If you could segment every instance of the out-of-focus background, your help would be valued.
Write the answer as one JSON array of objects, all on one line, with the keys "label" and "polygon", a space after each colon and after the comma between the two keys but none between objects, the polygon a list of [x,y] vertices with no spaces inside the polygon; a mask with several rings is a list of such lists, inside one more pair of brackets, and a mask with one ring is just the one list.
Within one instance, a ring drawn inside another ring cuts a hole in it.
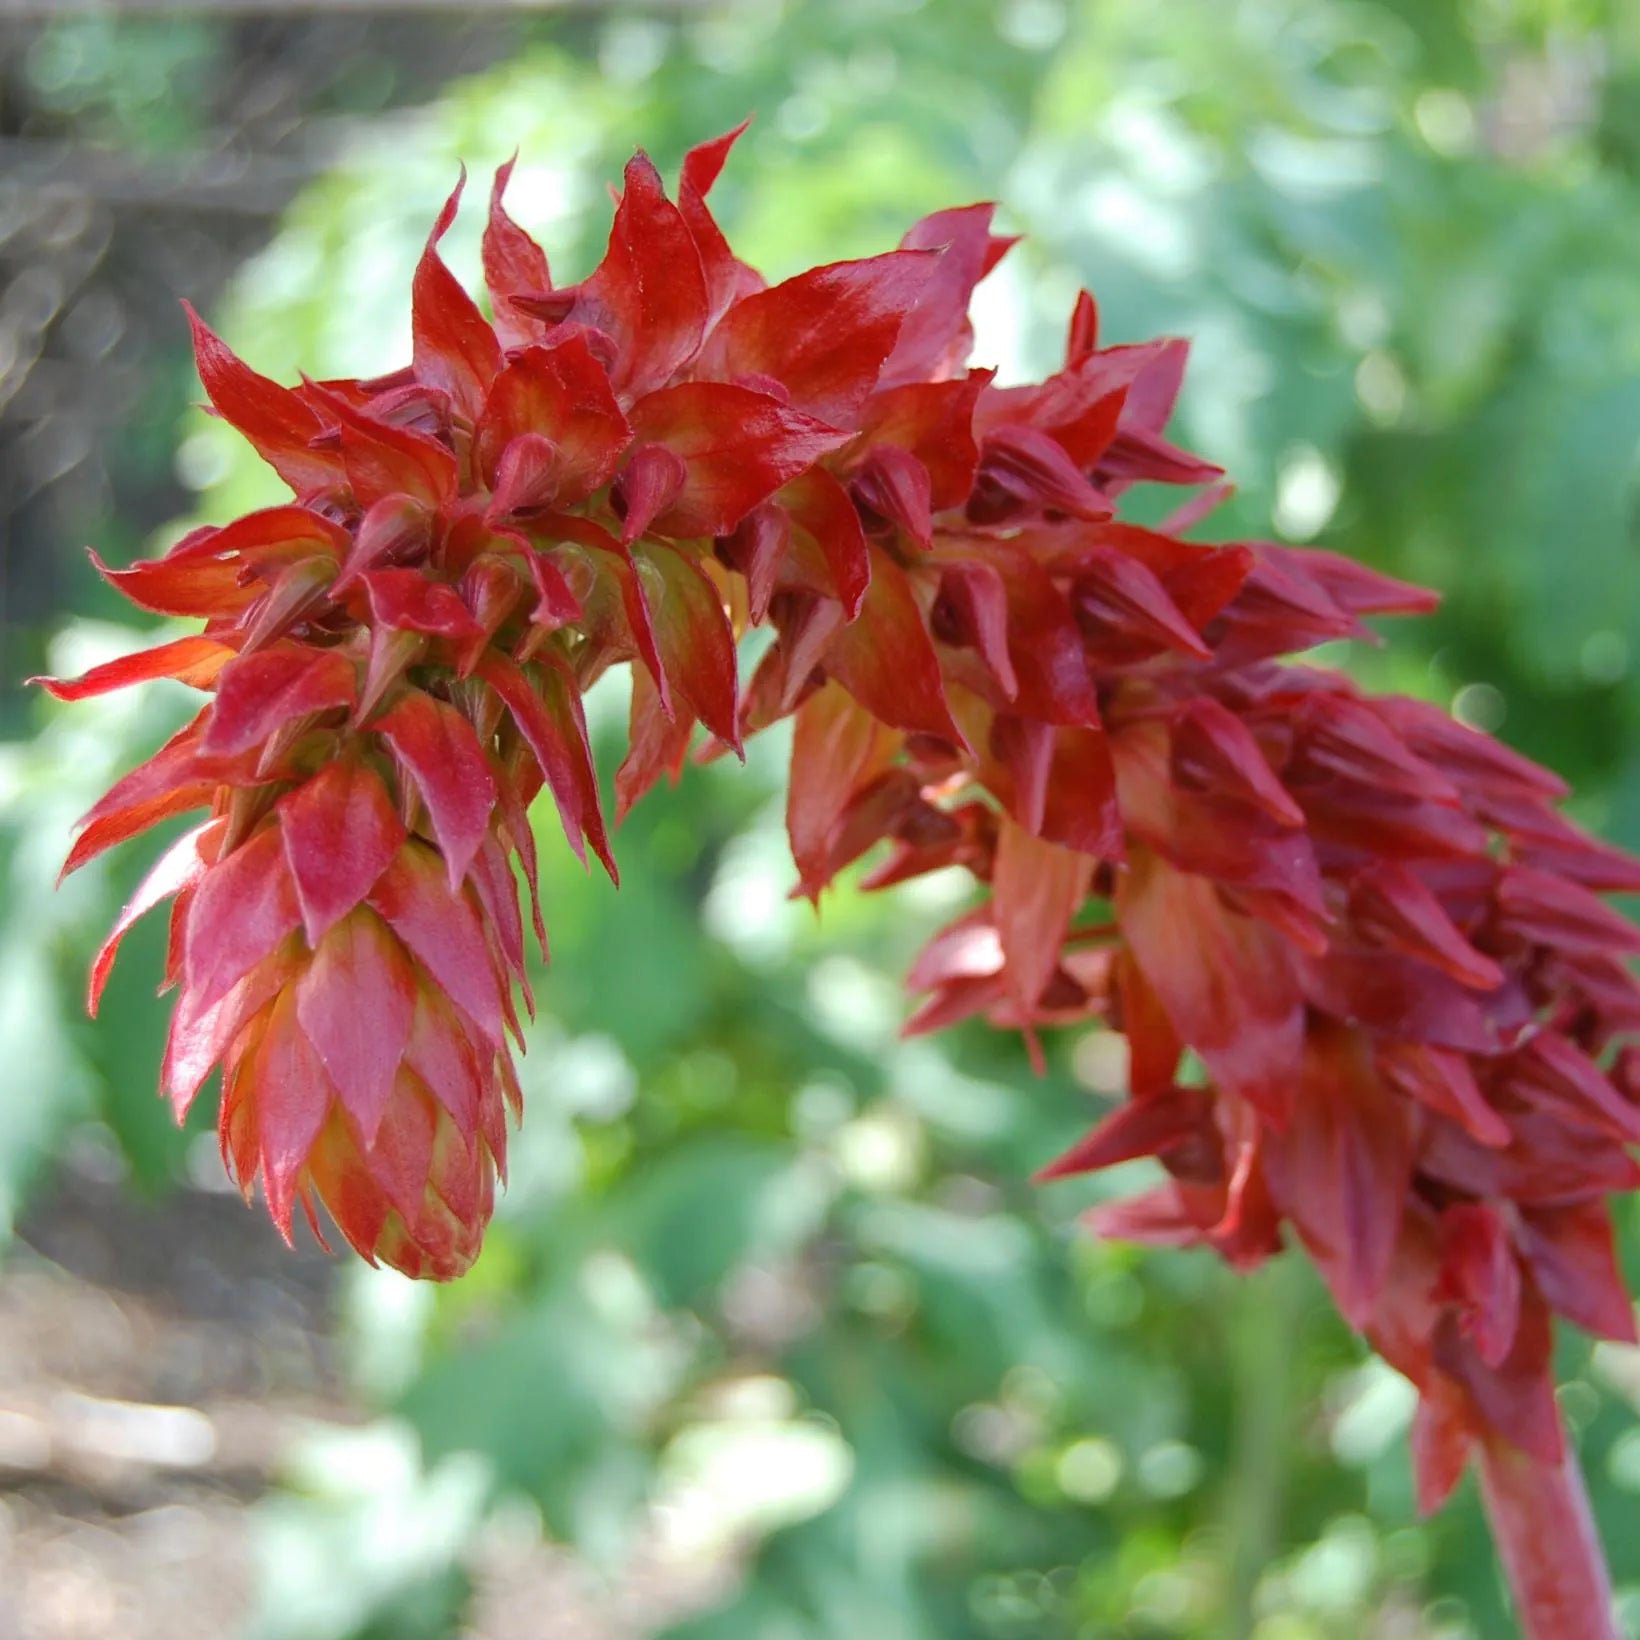
[{"label": "out-of-focus background", "polygon": [[[199,413],[178,299],[187,296],[269,374],[371,372],[405,356],[409,268],[461,160],[477,178],[518,149],[512,203],[571,280],[593,264],[608,222],[606,185],[637,143],[672,168],[687,146],[756,113],[714,200],[738,248],[771,275],[889,247],[926,210],[988,196],[1026,239],[981,292],[979,357],[1014,375],[1051,366],[1076,286],[1092,285],[1116,339],[1175,330],[1195,339],[1181,433],[1239,480],[1221,530],[1319,542],[1444,589],[1445,609],[1350,663],[1372,682],[1443,701],[1575,780],[1581,819],[1634,846],[1640,835],[1640,8],[1592,0],[835,0],[518,7],[220,0],[191,8],[0,0],[0,1511],[2,1640],[443,1640],[1197,1640],[1494,1640],[1511,1632],[1471,1488],[1433,1524],[1416,1521],[1404,1442],[1411,1392],[1347,1333],[1296,1260],[1237,1281],[1204,1255],[1142,1255],[1077,1234],[1090,1186],[1030,1187],[1027,1177],[1122,1090],[1124,1066],[1098,1035],[1059,1039],[1039,1080],[1015,1041],[978,1029],[902,1044],[900,977],[918,942],[961,903],[961,884],[794,907],[781,821],[781,737],[651,798],[619,835],[620,896],[548,845],[545,890],[555,952],[524,1072],[529,1111],[489,1248],[469,1279],[440,1292],[278,1239],[224,1187],[207,1105],[178,1133],[153,1093],[164,1023],[158,925],[133,935],[94,1029],[80,1015],[86,959],[156,845],[144,842],[53,890],[74,816],[183,716],[180,689],[63,710],[18,686],[30,671],[71,672],[147,637],[89,571],[84,543],[118,564],[276,494],[231,436]],[[1640,1636],[1640,1352],[1565,1342],[1564,1393],[1628,1615]],[[613,758],[622,703],[604,690],[593,714]],[[456,266],[474,272],[477,217],[451,236]]]}]

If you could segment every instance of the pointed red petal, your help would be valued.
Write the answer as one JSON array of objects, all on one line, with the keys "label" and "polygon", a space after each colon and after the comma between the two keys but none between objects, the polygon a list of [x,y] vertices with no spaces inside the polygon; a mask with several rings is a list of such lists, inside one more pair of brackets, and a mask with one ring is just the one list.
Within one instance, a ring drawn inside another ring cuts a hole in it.
[{"label": "pointed red petal", "polygon": [[680,184],[703,197],[708,194],[718,178],[732,148],[752,123],[749,117],[736,126],[717,137],[691,147],[685,155],[681,170]]},{"label": "pointed red petal", "polygon": [[906,450],[920,460],[929,474],[931,507],[937,512],[962,505],[970,493],[978,469],[979,451],[973,429],[974,407],[995,372],[970,370],[963,378],[940,382],[914,382],[875,393],[863,408],[861,442],[867,446],[892,445]]},{"label": "pointed red petal", "polygon": [[1448,1500],[1461,1480],[1474,1442],[1459,1394],[1448,1386],[1450,1381],[1438,1374],[1422,1389],[1410,1436],[1415,1475],[1417,1502],[1420,1515],[1430,1516]]},{"label": "pointed red petal", "polygon": [[692,712],[668,716],[662,708],[656,686],[645,668],[631,668],[628,750],[615,776],[617,825],[663,774],[675,783],[681,773],[696,725]]},{"label": "pointed red petal", "polygon": [[667,679],[693,711],[720,740],[740,751],[735,641],[718,589],[687,554],[660,543],[640,543],[632,551],[638,575],[653,577],[658,589],[652,601],[655,640]]},{"label": "pointed red petal", "polygon": [[1619,1267],[1610,1210],[1605,1202],[1595,1200],[1566,1205],[1523,1208],[1515,1235],[1523,1259],[1540,1293],[1550,1306],[1593,1335],[1630,1344],[1638,1342],[1634,1307]]},{"label": "pointed red petal", "polygon": [[826,669],[878,719],[900,729],[931,734],[960,744],[963,739],[947,707],[939,664],[923,616],[904,571],[886,551],[871,546],[871,576],[859,616],[836,633],[824,654]]},{"label": "pointed red petal", "polygon": [[871,574],[871,561],[857,511],[846,490],[830,472],[816,465],[789,482],[775,496],[775,505],[785,511],[796,534],[799,550],[811,542],[824,564],[829,585],[850,621],[858,616]]},{"label": "pointed red petal", "polygon": [[368,902],[388,923],[445,994],[470,1017],[489,1041],[500,1049],[504,1039],[500,982],[472,902],[463,890],[450,891],[439,867],[439,857],[432,849],[413,840],[403,848],[369,894]]},{"label": "pointed red petal", "polygon": [[189,636],[99,665],[74,681],[40,677],[28,680],[42,685],[54,698],[64,701],[76,701],[158,678],[171,678],[195,688],[207,689],[236,650],[230,645],[206,636]]},{"label": "pointed red petal", "polygon": [[203,875],[188,909],[184,964],[185,986],[196,1009],[206,1010],[275,949],[299,925],[300,915],[294,884],[283,858],[277,828],[266,826]]},{"label": "pointed red petal", "polygon": [[1222,1088],[1242,1097],[1277,1125],[1285,1122],[1296,1101],[1303,1042],[1304,1009],[1287,940],[1260,923],[1227,910],[1210,881],[1173,870],[1147,849],[1132,849],[1128,871],[1119,879],[1117,901],[1120,922],[1136,959],[1182,1040],[1199,1053]]},{"label": "pointed red petal", "polygon": [[726,534],[755,506],[826,454],[846,444],[848,436],[764,393],[728,384],[694,382],[651,393],[633,407],[631,418],[635,434],[645,441],[664,444],[685,461],[689,478],[677,502],[657,519],[653,527],[660,533],[682,538]]},{"label": "pointed red petal", "polygon": [[1581,886],[1541,871],[1511,866],[1501,874],[1497,891],[1497,907],[1512,932],[1554,949],[1595,954],[1640,954],[1640,928]]},{"label": "pointed red petal", "polygon": [[298,1177],[304,1170],[334,1093],[322,1063],[297,1018],[294,994],[288,991],[275,1000],[268,1024],[252,1062],[241,1071],[254,1105],[262,1178],[269,1214],[288,1242]]},{"label": "pointed red petal", "polygon": [[669,510],[681,495],[688,481],[688,470],[682,458],[664,445],[643,443],[631,449],[620,477],[617,494],[625,509],[621,538],[623,543],[629,545],[643,535],[660,515]]},{"label": "pointed red petal", "polygon": [[437,509],[449,503],[457,493],[459,474],[454,454],[441,440],[410,426],[398,426],[363,413],[338,393],[310,382],[308,391],[319,396],[340,424],[339,441],[348,483],[359,506],[368,509],[385,498],[404,495]]},{"label": "pointed red petal", "polygon": [[1421,614],[1433,612],[1441,602],[1439,593],[1386,575],[1358,561],[1320,548],[1289,548],[1266,545],[1262,551],[1285,563],[1294,564],[1320,584],[1339,607],[1352,614],[1385,613]]},{"label": "pointed red petal", "polygon": [[[976,648],[1007,700],[1015,700],[1019,685],[1008,647],[1008,587],[998,566],[979,560],[960,560],[943,566],[940,596],[935,612],[936,628],[947,641],[959,641]],[[940,630],[942,618],[949,630]]]},{"label": "pointed red petal", "polygon": [[[198,760],[194,760],[187,776],[179,776],[175,783],[149,796],[120,801],[94,817],[87,816],[82,833],[76,841],[61,868],[60,877],[66,877],[102,853],[159,822],[210,803],[220,788],[216,780],[197,775]],[[147,767],[132,773],[144,774]],[[102,810],[108,800],[97,806]]]},{"label": "pointed red petal", "polygon": [[1096,300],[1091,292],[1083,288],[1078,294],[1069,324],[1065,351],[1066,365],[1075,365],[1097,348],[1099,328],[1099,314]]},{"label": "pointed red petal", "polygon": [[479,468],[493,488],[498,486],[502,459],[512,441],[527,436],[549,439],[555,450],[551,499],[565,507],[583,501],[611,479],[631,438],[631,429],[615,398],[607,373],[592,352],[584,335],[572,332],[550,346],[529,348],[511,357],[492,385],[476,427],[475,447]]},{"label": "pointed red petal", "polygon": [[984,203],[934,213],[915,224],[901,240],[902,249],[940,250],[942,254],[915,307],[902,326],[894,348],[879,377],[883,385],[935,381],[956,375],[965,363],[974,338],[967,314],[973,290],[987,269],[991,245],[990,227],[995,206]]},{"label": "pointed red petal", "polygon": [[378,625],[397,630],[408,630],[452,640],[463,640],[482,636],[481,630],[458,593],[447,584],[430,579],[418,569],[389,568],[367,571],[358,578],[365,591],[373,619]]},{"label": "pointed red petal", "polygon": [[365,898],[404,842],[404,828],[378,776],[363,763],[333,762],[280,801],[278,810],[285,857],[293,878],[310,947],[315,949],[330,928]]},{"label": "pointed red petal", "polygon": [[512,299],[519,293],[540,293],[552,289],[548,260],[538,244],[507,213],[501,201],[515,164],[515,157],[498,167],[492,186],[489,215],[482,242],[482,260],[485,280],[496,315],[496,328],[505,344],[516,346],[539,339],[548,326],[516,305]]},{"label": "pointed red petal", "polygon": [[583,285],[568,318],[573,322],[589,324],[613,336],[620,349],[613,377],[617,391],[635,398],[662,386],[695,354],[703,337],[708,311],[708,299],[700,256],[687,223],[676,207],[666,199],[660,176],[646,155],[639,151],[626,168],[624,192],[617,207],[605,259]]},{"label": "pointed red petal", "polygon": [[1170,756],[1170,774],[1174,783],[1184,791],[1248,803],[1283,828],[1296,828],[1304,825],[1304,813],[1278,779],[1257,739],[1241,720],[1220,703],[1205,696],[1190,703],[1175,720]]},{"label": "pointed red petal", "polygon": [[931,481],[926,465],[910,452],[888,443],[871,448],[853,480],[854,495],[869,509],[899,527],[920,547],[927,551],[933,547],[933,514]]},{"label": "pointed red petal", "polygon": [[803,892],[815,901],[832,876],[832,850],[842,818],[854,793],[887,767],[898,739],[838,685],[830,682],[810,696],[794,715],[794,734],[786,810],[788,833]]},{"label": "pointed red petal", "polygon": [[86,1005],[87,1013],[95,1018],[103,989],[124,936],[142,915],[200,879],[210,864],[225,822],[213,820],[191,830],[176,841],[150,869],[123,908],[96,955],[90,971]]},{"label": "pointed red petal", "polygon": [[88,552],[92,564],[105,581],[137,607],[159,614],[211,618],[236,614],[259,596],[259,587],[241,579],[242,564],[230,558],[218,558],[202,553],[181,557],[137,562],[123,569],[110,567],[93,551]]},{"label": "pointed red petal", "polygon": [[1267,1134],[1263,1161],[1273,1200],[1295,1222],[1319,1265],[1344,1316],[1358,1327],[1367,1322],[1389,1275],[1412,1175],[1414,1142],[1407,1106],[1388,1092],[1373,1073],[1366,1034],[1346,1027],[1311,1023],[1306,1041],[1303,1080],[1284,1131]]},{"label": "pointed red petal", "polygon": [[337,650],[316,650],[295,644],[284,644],[239,657],[223,669],[202,745],[207,753],[223,757],[259,746],[292,721],[322,711],[354,705],[356,672],[352,663]]},{"label": "pointed red petal", "polygon": [[923,293],[939,259],[932,251],[901,250],[861,261],[838,263],[813,269],[738,301],[719,323],[702,353],[699,370],[719,379],[764,375],[784,385],[795,406],[836,427],[852,426],[898,336],[902,323]]},{"label": "pointed red petal", "polygon": [[1138,559],[1101,547],[1084,556],[1074,588],[1074,601],[1094,642],[1098,642],[1099,628],[1107,626],[1126,636],[1200,660],[1210,659],[1213,653],[1170,596],[1160,579]]},{"label": "pointed red petal", "polygon": [[495,334],[476,305],[439,256],[436,246],[454,219],[466,181],[464,172],[438,215],[412,281],[412,327],[415,373],[421,382],[447,393],[469,419],[478,416],[485,394],[502,365],[501,348]]},{"label": "pointed red petal", "polygon": [[1461,1328],[1472,1337],[1484,1363],[1498,1368],[1511,1351],[1519,1319],[1521,1295],[1520,1269],[1502,1215],[1488,1204],[1459,1202],[1449,1205],[1440,1215],[1438,1228],[1441,1268],[1434,1297],[1458,1308]]},{"label": "pointed red petal", "polygon": [[193,334],[196,363],[202,384],[216,410],[243,435],[296,493],[302,495],[338,486],[343,478],[341,464],[334,452],[312,449],[312,442],[324,429],[319,417],[293,392],[259,375],[237,358],[187,304],[183,303]]},{"label": "pointed red petal", "polygon": [[1008,424],[986,434],[981,443],[980,477],[1001,489],[1008,496],[1034,509],[1044,509],[1091,521],[1110,519],[1113,509],[1109,498],[1094,486],[1055,439],[1039,429]]},{"label": "pointed red petal", "polygon": [[1052,759],[1047,772],[1040,833],[1044,838],[1107,861],[1122,861],[1126,852],[1113,763],[1108,738],[1100,730],[1074,727],[1054,730]]},{"label": "pointed red petal", "polygon": [[565,835],[578,858],[585,862],[584,838],[589,841],[614,882],[619,880],[609,848],[578,692],[572,680],[557,666],[546,662],[526,674],[502,656],[491,654],[480,660],[475,672],[500,695],[540,768],[556,804]]},{"label": "pointed red petal", "polygon": [[1305,768],[1325,771],[1374,788],[1378,793],[1394,793],[1441,803],[1458,803],[1456,791],[1437,770],[1417,756],[1368,704],[1338,692],[1315,690],[1301,703],[1294,718],[1298,732],[1295,755]]},{"label": "pointed red petal", "polygon": [[437,995],[424,990],[418,992],[406,1059],[409,1064],[450,1116],[468,1143],[478,1134],[489,1050],[473,1042],[454,1010]]},{"label": "pointed red petal", "polygon": [[1380,1076],[1400,1093],[1459,1123],[1479,1144],[1499,1149],[1510,1144],[1510,1128],[1501,1115],[1488,1104],[1464,1055],[1416,1043],[1384,1039],[1375,1046],[1375,1063]]},{"label": "pointed red petal", "polygon": [[1504,973],[1495,962],[1475,949],[1457,928],[1436,896],[1411,870],[1395,861],[1383,861],[1356,874],[1350,885],[1350,913],[1356,931],[1371,942],[1398,951],[1442,970],[1462,985],[1491,992],[1504,983]]},{"label": "pointed red petal", "polygon": [[1094,865],[1091,857],[1035,837],[1005,816],[1000,821],[992,882],[993,912],[1005,959],[1009,988],[1022,1013],[1029,1018],[1059,963],[1060,953],[1070,923],[1086,897]]},{"label": "pointed red petal", "polygon": [[1515,1051],[1506,1068],[1507,1085],[1512,1093],[1555,1115],[1588,1126],[1629,1144],[1640,1143],[1640,1108],[1627,1101],[1591,1057],[1556,1031],[1544,1028]]},{"label": "pointed red petal", "polygon": [[371,726],[386,738],[424,798],[444,858],[452,891],[456,890],[487,833],[498,801],[495,783],[473,725],[458,709],[419,690],[409,690]]},{"label": "pointed red petal", "polygon": [[1218,1138],[1212,1119],[1212,1098],[1206,1090],[1173,1086],[1129,1100],[1106,1115],[1088,1134],[1034,1176],[1035,1182],[1043,1183],[1120,1164],[1141,1157],[1161,1155],[1176,1146],[1198,1138],[1204,1131]]},{"label": "pointed red petal", "polygon": [[1374,702],[1374,710],[1399,733],[1416,752],[1462,783],[1532,791],[1551,798],[1565,797],[1569,789],[1559,777],[1492,738],[1461,723],[1437,706],[1405,696],[1386,696]]},{"label": "pointed red petal", "polygon": [[398,943],[373,912],[360,908],[349,913],[320,939],[312,960],[296,987],[296,1009],[300,1024],[365,1144],[372,1144],[392,1096],[396,1074],[409,1039],[416,991],[414,972]]}]

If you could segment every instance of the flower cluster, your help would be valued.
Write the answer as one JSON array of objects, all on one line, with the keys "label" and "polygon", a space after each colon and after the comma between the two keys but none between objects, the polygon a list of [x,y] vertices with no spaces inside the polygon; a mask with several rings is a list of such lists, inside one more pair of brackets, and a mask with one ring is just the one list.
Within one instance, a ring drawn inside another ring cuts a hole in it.
[{"label": "flower cluster", "polygon": [[[1428,609],[1430,595],[1322,550],[1184,539],[1217,499],[1219,472],[1164,436],[1186,356],[1180,341],[1101,347],[1093,299],[1077,303],[1062,369],[1041,385],[1002,389],[968,364],[970,292],[1008,247],[983,205],[934,214],[884,256],[818,268],[771,287],[731,253],[705,201],[738,131],[691,151],[674,201],[642,154],[628,166],[605,259],[580,285],[554,286],[542,251],[505,213],[498,174],[483,249],[489,320],[438,256],[460,189],[441,213],[413,281],[413,362],[388,378],[274,385],[195,323],[199,370],[212,403],[289,483],[294,502],[190,535],[161,559],[103,573],[141,608],[205,620],[204,631],[49,688],[68,699],[168,675],[211,695],[198,717],[90,811],[70,867],[172,814],[210,809],[147,879],[96,962],[91,1003],[131,920],[172,897],[169,979],[179,992],[163,1079],[180,1115],[220,1065],[222,1152],[249,1197],[258,1181],[279,1227],[320,1204],[359,1252],[419,1276],[454,1277],[474,1258],[504,1162],[517,1002],[529,1003],[514,862],[535,894],[527,805],[546,787],[572,847],[614,871],[580,697],[610,665],[632,662],[630,749],[615,783],[621,811],[690,753],[739,750],[746,734],[791,715],[790,843],[806,894],[881,844],[873,887],[959,864],[989,888],[983,904],[934,937],[914,969],[920,1031],[978,1013],[1014,1028],[1101,1021],[1131,1047],[1130,1096],[1045,1176],[1154,1156],[1167,1182],[1092,1217],[1101,1232],[1164,1244],[1207,1243],[1241,1268],[1277,1252],[1288,1224],[1313,1256],[1343,1312],[1422,1393],[1414,1443],[1422,1500],[1440,1502],[1476,1448],[1513,1579],[1539,1637],[1602,1634],[1601,1577],[1552,1396],[1551,1315],[1633,1341],[1605,1199],[1640,1179],[1626,1147],[1640,1139],[1640,994],[1626,964],[1640,938],[1598,895],[1640,889],[1640,866],[1567,822],[1554,776],[1423,702],[1366,696],[1343,677],[1284,658],[1365,631],[1364,615]],[[1148,483],[1195,490],[1163,527],[1118,521],[1123,493]],[[776,638],[742,691],[736,638],[766,622]]]}]

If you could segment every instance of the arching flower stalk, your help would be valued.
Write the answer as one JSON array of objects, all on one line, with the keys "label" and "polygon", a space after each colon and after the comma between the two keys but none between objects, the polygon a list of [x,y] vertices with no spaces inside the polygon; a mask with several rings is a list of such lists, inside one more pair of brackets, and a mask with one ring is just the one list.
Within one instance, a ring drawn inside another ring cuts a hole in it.
[{"label": "arching flower stalk", "polygon": [[[359,1253],[419,1276],[456,1277],[477,1254],[519,1099],[509,1042],[530,1002],[514,865],[536,889],[527,805],[547,787],[573,850],[615,872],[581,710],[582,692],[611,665],[632,665],[631,747],[616,779],[620,811],[682,763],[702,726],[707,754],[794,716],[789,825],[802,890],[816,898],[842,868],[887,841],[870,887],[961,864],[990,891],[921,954],[914,1031],[978,1014],[1017,1029],[1098,1021],[1130,1044],[1130,1096],[1043,1177],[1155,1156],[1167,1182],[1091,1217],[1096,1232],[1169,1245],[1205,1243],[1244,1269],[1277,1252],[1290,1224],[1345,1315],[1421,1392],[1413,1444],[1423,1505],[1441,1503],[1476,1450],[1508,1572],[1536,1640],[1613,1636],[1603,1563],[1553,1401],[1551,1316],[1633,1342],[1634,1314],[1616,1267],[1607,1198],[1640,1178],[1640,994],[1627,967],[1640,936],[1599,894],[1640,890],[1640,865],[1565,821],[1556,777],[1418,700],[1368,697],[1342,676],[1287,660],[1324,641],[1365,635],[1364,615],[1428,610],[1433,596],[1322,550],[1187,541],[1221,474],[1164,436],[1186,358],[1179,340],[1101,348],[1093,298],[1077,303],[1062,369],[1041,385],[1002,389],[968,365],[970,292],[1008,247],[983,204],[934,214],[885,255],[816,269],[771,287],[731,253],[705,202],[736,132],[691,151],[674,201],[641,153],[628,167],[606,256],[588,280],[561,288],[494,188],[483,248],[489,319],[438,256],[461,189],[440,214],[412,284],[413,362],[387,378],[279,386],[257,375],[194,320],[199,371],[213,405],[289,483],[293,502],[190,535],[161,559],[103,573],[140,608],[204,621],[204,631],[48,688],[69,700],[165,675],[208,694],[200,715],[89,812],[69,869],[170,815],[209,811],[142,884],[95,963],[90,1006],[131,921],[169,897],[175,1014],[162,1079],[180,1117],[218,1066],[222,1153],[248,1198],[258,1185],[280,1230],[321,1206]],[[1195,488],[1167,527],[1121,522],[1121,497],[1138,483]],[[767,622],[777,638],[742,692],[736,638]]]}]

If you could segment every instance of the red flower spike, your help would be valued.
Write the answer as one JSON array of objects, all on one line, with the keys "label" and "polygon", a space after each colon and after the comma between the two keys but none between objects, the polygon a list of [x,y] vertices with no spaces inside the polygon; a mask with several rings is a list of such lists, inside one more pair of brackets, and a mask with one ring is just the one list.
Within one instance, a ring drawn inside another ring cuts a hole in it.
[{"label": "red flower spike", "polygon": [[[1000,390],[966,365],[971,290],[1005,248],[984,205],[936,214],[885,256],[812,270],[772,289],[734,255],[705,203],[739,130],[689,152],[674,206],[642,155],[629,166],[605,258],[582,286],[554,291],[545,256],[493,197],[483,250],[493,328],[438,258],[457,200],[440,213],[413,281],[413,364],[379,380],[277,387],[194,322],[200,372],[211,400],[306,501],[191,534],[159,560],[101,573],[140,608],[208,621],[208,630],[47,687],[65,700],[169,676],[215,697],[195,720],[91,809],[65,870],[175,813],[212,809],[136,891],[92,967],[91,1006],[134,919],[173,897],[167,980],[178,992],[161,1082],[180,1114],[220,1064],[223,1157],[288,1235],[296,1207],[326,1211],[362,1256],[446,1280],[477,1256],[520,1091],[505,1039],[529,1000],[512,858],[537,877],[526,807],[549,785],[569,840],[613,870],[580,695],[609,666],[637,662],[620,807],[681,766],[699,720],[718,749],[795,712],[788,822],[804,894],[880,843],[871,888],[962,865],[990,897],[931,941],[913,971],[916,1032],[977,1015],[1019,1030],[1088,1021],[1128,1036],[1133,1096],[1047,1174],[1157,1155],[1170,1182],[1089,1217],[1096,1232],[1213,1249],[1239,1269],[1269,1258],[1291,1224],[1351,1318],[1421,1393],[1413,1436],[1420,1500],[1433,1506],[1476,1452],[1501,1551],[1532,1640],[1610,1635],[1606,1581],[1553,1406],[1551,1310],[1598,1334],[1631,1340],[1634,1316],[1615,1266],[1606,1198],[1640,1183],[1640,991],[1628,966],[1640,938],[1597,894],[1640,888],[1640,864],[1562,818],[1558,778],[1421,701],[1368,698],[1333,674],[1286,663],[1320,641],[1371,636],[1364,617],[1429,609],[1431,594],[1315,548],[1182,541],[1224,494],[1217,471],[1166,438],[1186,356],[1178,340],[1101,348],[1093,298],[1077,301],[1062,369],[1043,384]],[[1152,529],[1111,516],[1138,481],[1207,486]],[[735,635],[767,618],[778,637],[739,698]],[[1189,1048],[1212,1080],[1188,1091],[1174,1082]]]}]

